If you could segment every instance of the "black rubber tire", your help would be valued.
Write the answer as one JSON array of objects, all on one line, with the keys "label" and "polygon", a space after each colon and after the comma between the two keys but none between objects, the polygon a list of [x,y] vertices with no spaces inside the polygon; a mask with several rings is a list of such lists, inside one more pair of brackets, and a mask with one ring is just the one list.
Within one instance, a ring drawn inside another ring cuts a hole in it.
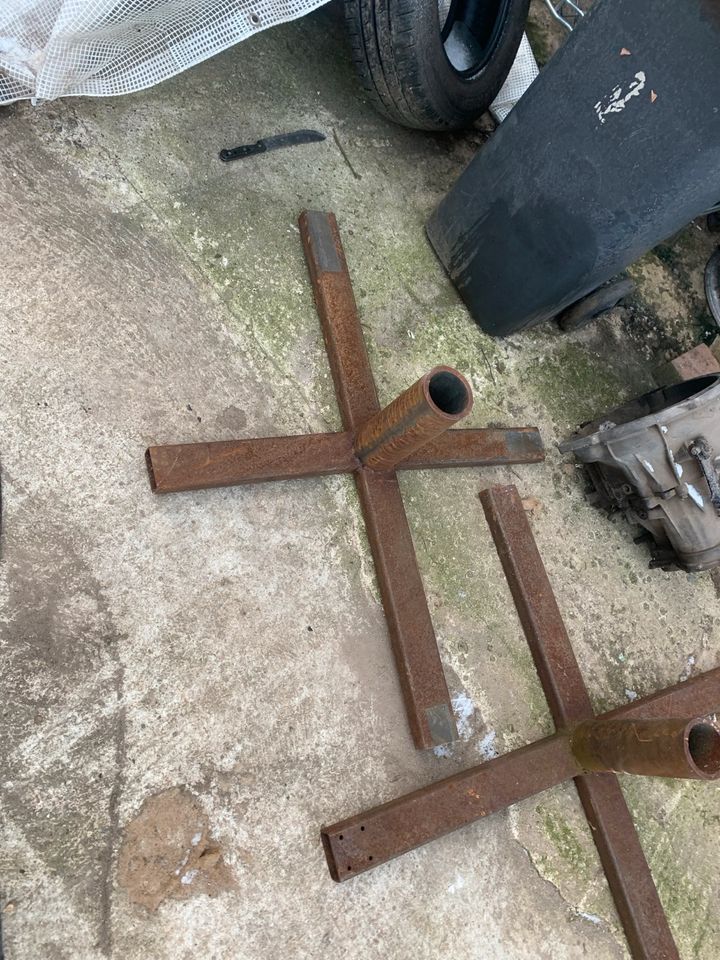
[{"label": "black rubber tire", "polygon": [[415,129],[445,131],[469,126],[488,109],[504,82],[516,56],[527,18],[529,0],[508,0],[489,58],[476,73],[467,75],[456,70],[446,55],[442,39],[437,0],[345,0],[345,10],[354,61],[364,87],[378,110],[393,121]]},{"label": "black rubber tire", "polygon": [[597,289],[590,294],[572,304],[556,317],[559,328],[565,332],[571,332],[584,328],[601,314],[615,307],[620,301],[634,292],[636,285],[632,279],[626,277],[611,282]]},{"label": "black rubber tire", "polygon": [[720,233],[720,211],[714,210],[706,215],[706,225],[709,232],[716,233]]},{"label": "black rubber tire", "polygon": [[709,259],[706,265],[704,275],[704,285],[708,307],[713,318],[718,327],[720,327],[720,247],[718,247]]}]

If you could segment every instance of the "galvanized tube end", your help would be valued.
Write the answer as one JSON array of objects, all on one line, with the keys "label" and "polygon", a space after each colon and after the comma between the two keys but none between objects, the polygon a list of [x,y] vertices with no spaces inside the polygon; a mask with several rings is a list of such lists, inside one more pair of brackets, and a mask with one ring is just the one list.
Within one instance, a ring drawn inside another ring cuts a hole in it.
[{"label": "galvanized tube end", "polygon": [[685,733],[685,745],[688,761],[695,770],[695,774],[698,779],[712,780],[720,778],[720,730],[713,724],[700,720],[693,720],[688,723]]}]

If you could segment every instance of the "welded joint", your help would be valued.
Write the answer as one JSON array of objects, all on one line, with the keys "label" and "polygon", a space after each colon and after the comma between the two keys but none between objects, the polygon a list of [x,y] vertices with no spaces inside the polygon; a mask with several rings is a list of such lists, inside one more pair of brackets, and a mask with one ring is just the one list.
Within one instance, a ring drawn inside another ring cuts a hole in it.
[{"label": "welded joint", "polygon": [[355,453],[362,464],[371,469],[381,471],[391,470],[442,433],[469,415],[473,404],[472,390],[468,381],[459,371],[447,366],[436,366],[418,380],[388,405],[365,421],[357,431],[354,442]]}]

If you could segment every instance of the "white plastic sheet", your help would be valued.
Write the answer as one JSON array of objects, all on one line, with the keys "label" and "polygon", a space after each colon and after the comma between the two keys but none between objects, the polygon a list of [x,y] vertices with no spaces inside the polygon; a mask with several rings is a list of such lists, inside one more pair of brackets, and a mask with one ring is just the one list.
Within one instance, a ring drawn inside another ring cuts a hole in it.
[{"label": "white plastic sheet", "polygon": [[322,5],[327,0],[0,0],[0,104],[26,98],[48,100],[67,95],[112,96],[147,88],[202,61],[263,29],[298,17]]},{"label": "white plastic sheet", "polygon": [[[185,70],[263,29],[298,17],[324,4],[328,0],[0,0],[0,104],[22,99],[50,100],[63,96],[114,96],[144,89]],[[539,72],[525,36],[512,69],[491,109],[498,120],[503,120]]]}]

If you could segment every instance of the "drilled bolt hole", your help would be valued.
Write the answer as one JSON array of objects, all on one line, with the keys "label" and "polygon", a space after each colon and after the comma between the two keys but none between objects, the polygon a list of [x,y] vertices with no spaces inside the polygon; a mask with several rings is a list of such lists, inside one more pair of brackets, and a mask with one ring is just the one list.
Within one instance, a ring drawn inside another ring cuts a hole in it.
[{"label": "drilled bolt hole", "polygon": [[365,830],[365,826],[363,824],[361,827],[360,825],[360,830],[363,831]]}]

